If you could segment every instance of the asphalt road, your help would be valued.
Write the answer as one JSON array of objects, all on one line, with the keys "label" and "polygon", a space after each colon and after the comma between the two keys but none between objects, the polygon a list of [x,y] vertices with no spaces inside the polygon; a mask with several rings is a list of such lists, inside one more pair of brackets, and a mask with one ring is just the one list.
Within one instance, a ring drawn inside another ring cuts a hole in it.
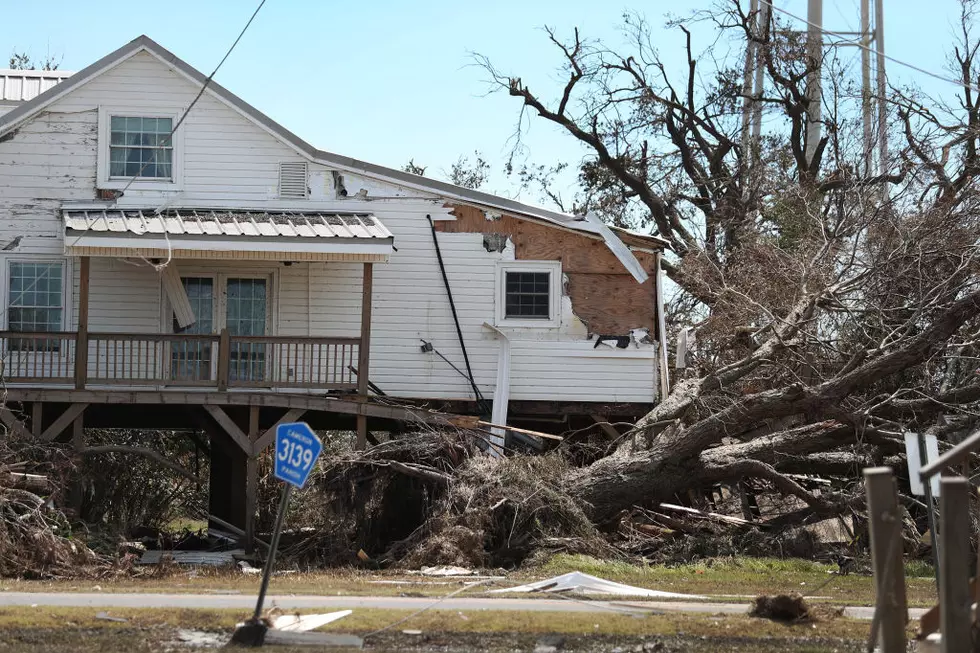
[{"label": "asphalt road", "polygon": [[[748,604],[681,601],[606,601],[570,599],[482,598],[453,597],[442,600],[432,598],[396,597],[283,595],[267,596],[266,605],[288,610],[299,609],[320,609],[328,611],[359,608],[417,610],[429,606],[444,610],[477,611],[481,610],[591,613],[648,611],[718,614],[746,614],[750,608]],[[0,592],[0,607],[17,606],[44,606],[110,608],[180,608],[203,609],[253,609],[256,601],[255,596],[240,594],[79,593],[46,593]],[[871,620],[874,608],[857,606],[845,608],[845,617]],[[909,610],[911,618],[919,618],[926,610],[913,608]]]}]

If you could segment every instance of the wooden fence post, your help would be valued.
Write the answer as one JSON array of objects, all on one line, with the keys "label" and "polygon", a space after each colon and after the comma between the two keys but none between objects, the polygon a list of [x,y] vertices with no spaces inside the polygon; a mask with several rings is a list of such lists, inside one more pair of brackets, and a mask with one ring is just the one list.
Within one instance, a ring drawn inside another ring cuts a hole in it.
[{"label": "wooden fence post", "polygon": [[971,609],[972,599],[969,584],[970,559],[971,555],[970,484],[965,477],[942,477],[941,482],[941,528],[942,538],[940,570],[941,575],[940,590],[940,613],[942,640],[941,649],[943,653],[958,653],[971,650]]},{"label": "wooden fence post", "polygon": [[894,474],[888,466],[864,469],[867,497],[872,557],[876,590],[876,621],[880,626],[880,650],[884,653],[906,653],[906,636],[907,612],[902,531],[902,520],[900,515]]}]

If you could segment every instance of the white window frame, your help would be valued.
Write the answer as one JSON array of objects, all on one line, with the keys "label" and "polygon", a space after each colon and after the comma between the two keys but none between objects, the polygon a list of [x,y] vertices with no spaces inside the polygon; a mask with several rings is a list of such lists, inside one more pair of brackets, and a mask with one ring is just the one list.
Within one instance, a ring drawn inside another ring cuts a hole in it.
[{"label": "white window frame", "polygon": [[173,137],[172,164],[172,180],[155,178],[109,177],[110,148],[110,119],[114,116],[157,118],[170,118],[176,126],[182,113],[178,108],[161,108],[149,109],[145,107],[119,106],[99,106],[98,152],[97,161],[97,188],[120,190],[126,188],[141,190],[183,190],[183,155],[184,151],[183,130],[178,129]]},{"label": "white window frame", "polygon": [[[561,263],[557,261],[520,261],[498,262],[496,271],[495,306],[495,324],[499,326],[539,328],[555,328],[560,326],[561,320],[562,276]],[[537,273],[546,272],[550,273],[549,319],[535,319],[506,317],[506,276],[507,272],[528,272]]]},{"label": "white window frame", "polygon": [[77,329],[76,320],[72,313],[72,304],[71,300],[75,290],[72,284],[73,279],[72,270],[74,262],[70,257],[43,256],[4,256],[0,278],[2,285],[3,314],[4,313],[3,323],[5,330],[10,330],[9,318],[10,314],[10,269],[12,263],[62,263],[62,311],[60,331],[71,331]]}]

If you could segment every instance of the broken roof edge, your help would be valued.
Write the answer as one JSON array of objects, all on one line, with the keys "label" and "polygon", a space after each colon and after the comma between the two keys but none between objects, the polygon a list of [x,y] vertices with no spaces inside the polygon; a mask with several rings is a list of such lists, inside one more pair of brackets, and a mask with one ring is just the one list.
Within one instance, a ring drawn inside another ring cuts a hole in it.
[{"label": "broken roof edge", "polygon": [[[641,283],[648,277],[633,254],[609,227],[598,221],[527,204],[515,200],[382,166],[318,149],[215,81],[208,82],[207,76],[146,35],[141,35],[58,84],[0,117],[0,136],[4,135],[75,89],[143,51],[200,85],[207,83],[207,92],[311,160],[343,171],[362,175],[420,191],[433,193],[445,199],[465,202],[547,221],[575,230],[599,235],[628,271]],[[633,235],[647,239],[653,246],[667,247],[668,243],[657,236]]]}]

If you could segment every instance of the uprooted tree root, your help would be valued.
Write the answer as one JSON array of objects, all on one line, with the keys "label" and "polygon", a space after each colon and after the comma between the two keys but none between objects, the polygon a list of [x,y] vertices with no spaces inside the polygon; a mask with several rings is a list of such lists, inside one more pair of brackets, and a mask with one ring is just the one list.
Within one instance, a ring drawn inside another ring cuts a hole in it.
[{"label": "uprooted tree root", "polygon": [[332,563],[349,562],[360,548],[373,558],[391,564],[415,567],[432,564],[451,564],[484,567],[517,565],[536,553],[560,551],[608,556],[616,555],[577,503],[561,489],[569,465],[559,453],[540,456],[515,456],[499,459],[477,454],[473,436],[465,431],[450,431],[412,433],[362,452],[342,455],[326,463],[317,479],[317,490],[328,499],[316,543],[301,552],[308,561]]},{"label": "uprooted tree root", "polygon": [[415,567],[427,564],[453,564],[480,567],[511,566],[522,562],[537,553],[564,552],[618,557],[618,553],[608,545],[576,501],[562,490],[562,479],[567,475],[568,465],[559,453],[542,456],[516,456],[504,459],[485,457],[474,457],[459,469],[435,508],[435,516],[412,536],[392,549],[391,554],[405,565]]}]

